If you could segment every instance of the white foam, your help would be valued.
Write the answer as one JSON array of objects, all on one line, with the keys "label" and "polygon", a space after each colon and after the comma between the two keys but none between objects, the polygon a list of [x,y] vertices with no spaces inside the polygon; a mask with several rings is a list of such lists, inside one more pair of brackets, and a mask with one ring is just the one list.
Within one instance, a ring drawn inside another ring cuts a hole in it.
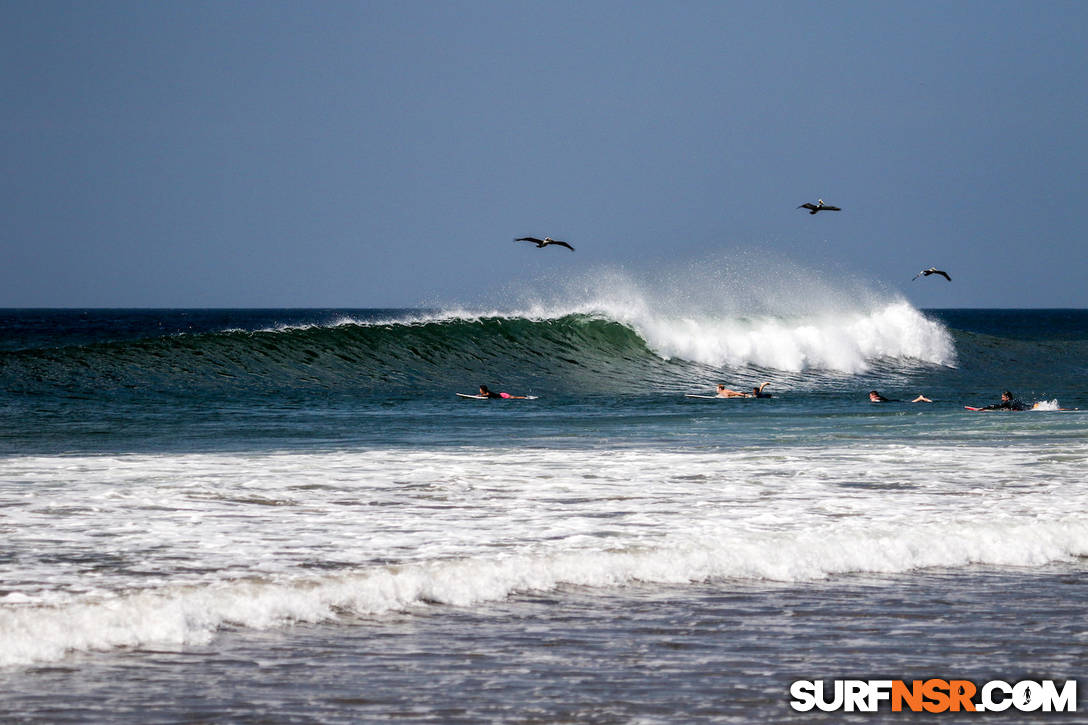
[{"label": "white foam", "polygon": [[673,583],[740,577],[801,581],[847,572],[903,572],[920,567],[971,565],[1034,566],[1088,555],[1088,491],[1082,472],[1088,460],[1088,442],[1064,440],[1059,448],[1043,439],[994,447],[893,444],[701,451],[624,448],[603,456],[592,450],[393,449],[251,454],[18,457],[0,459],[0,489],[5,505],[5,546],[14,558],[0,567],[0,665],[57,660],[70,651],[206,641],[222,626],[262,627],[413,609],[432,602],[467,607],[522,591],[545,590],[566,584],[609,588],[637,581]]},{"label": "white foam", "polygon": [[[771,266],[752,254],[747,262],[708,260],[637,275],[611,268],[588,269],[576,277],[523,285],[507,294],[516,302],[490,306],[446,305],[441,310],[375,320],[362,320],[345,316],[326,326],[366,326],[413,325],[506,318],[548,321],[571,315],[588,315],[619,322],[633,328],[653,351],[665,358],[680,358],[717,367],[746,365],[791,372],[820,369],[852,374],[867,371],[874,360],[887,358],[954,366],[956,359],[952,338],[942,324],[928,318],[899,296],[877,292],[856,281],[844,280],[840,275],[803,268],[778,258]],[[274,331],[304,330],[317,325],[278,326]]]},{"label": "white foam", "polygon": [[680,275],[678,281],[653,280],[639,281],[614,270],[598,276],[592,285],[579,286],[566,297],[583,300],[575,306],[537,302],[526,313],[538,317],[563,313],[594,314],[629,325],[644,338],[650,348],[665,358],[679,358],[714,366],[755,366],[793,372],[811,369],[824,369],[850,373],[864,372],[875,358],[909,359],[944,365],[955,364],[954,345],[946,329],[901,299],[884,297],[860,289],[847,294],[799,271],[785,277],[740,275],[742,281],[703,274]]},{"label": "white foam", "polygon": [[851,524],[789,536],[770,533],[754,536],[707,532],[661,546],[543,555],[484,556],[395,567],[378,567],[348,574],[287,580],[236,581],[198,587],[172,587],[50,607],[30,607],[0,610],[0,666],[23,665],[59,659],[69,652],[153,645],[182,645],[208,642],[219,628],[229,625],[260,629],[300,622],[332,621],[346,614],[373,615],[438,603],[463,607],[501,599],[514,593],[549,590],[565,584],[593,587],[615,587],[636,582],[679,584],[729,578],[750,578],[800,582],[848,572],[900,572],[921,567],[953,567],[975,564],[1031,566],[1088,554],[1088,521],[1071,522],[963,522],[960,526],[937,525],[876,528]]},{"label": "white foam", "polygon": [[[957,360],[951,337],[943,325],[928,318],[898,295],[881,294],[860,284],[777,260],[774,264],[724,264],[710,260],[684,267],[636,276],[614,269],[589,270],[576,278],[552,282],[546,291],[522,290],[522,301],[503,313],[494,310],[481,316],[504,314],[545,321],[572,314],[592,315],[629,325],[662,357],[683,359],[717,367],[747,365],[793,372],[816,369],[853,373],[865,372],[874,360],[890,358],[953,366]],[[443,314],[468,316],[463,309]]]},{"label": "white foam", "polygon": [[650,347],[666,358],[676,357],[718,367],[749,365],[791,372],[820,369],[849,373],[865,372],[874,359],[888,358],[912,359],[936,364],[951,365],[955,359],[951,340],[946,331],[905,302],[898,302],[875,310],[828,314],[820,313],[792,319],[767,317],[722,319],[689,317],[677,319],[652,315],[625,314],[626,321],[645,338]]}]

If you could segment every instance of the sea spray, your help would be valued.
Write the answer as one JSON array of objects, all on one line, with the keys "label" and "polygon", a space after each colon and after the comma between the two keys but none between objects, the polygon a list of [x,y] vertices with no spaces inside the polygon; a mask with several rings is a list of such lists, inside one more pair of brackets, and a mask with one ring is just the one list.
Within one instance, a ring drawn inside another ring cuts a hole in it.
[{"label": "sea spray", "polygon": [[715,315],[697,311],[676,313],[659,310],[649,297],[601,298],[568,306],[534,305],[508,312],[449,310],[432,314],[412,312],[402,320],[338,320],[332,325],[306,325],[252,331],[232,330],[43,350],[0,352],[0,389],[18,393],[59,392],[93,395],[106,391],[122,394],[184,396],[196,389],[233,397],[320,390],[329,393],[380,389],[392,395],[424,389],[443,390],[487,380],[513,382],[554,391],[668,390],[709,374],[707,368],[753,367],[788,373],[815,369],[850,375],[867,370],[872,363],[951,365],[956,358],[946,330],[902,301],[871,309],[832,313],[821,311],[798,317],[759,315]]},{"label": "sea spray", "polygon": [[569,314],[595,315],[630,326],[657,355],[718,367],[753,367],[789,372],[819,369],[851,374],[866,372],[873,360],[909,360],[945,366],[955,365],[956,357],[952,338],[943,325],[930,319],[898,296],[879,293],[858,282],[825,281],[825,276],[787,263],[778,263],[772,272],[764,266],[704,263],[677,270],[663,270],[638,278],[617,269],[591,270],[576,278],[556,282],[552,292],[527,291],[519,313],[533,319],[552,319]]}]

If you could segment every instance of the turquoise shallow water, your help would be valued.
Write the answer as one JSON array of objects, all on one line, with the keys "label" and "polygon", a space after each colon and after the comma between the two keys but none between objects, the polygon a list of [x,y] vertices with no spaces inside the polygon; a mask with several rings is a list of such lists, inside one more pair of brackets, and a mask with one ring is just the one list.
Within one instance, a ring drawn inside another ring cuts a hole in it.
[{"label": "turquoise shallow water", "polygon": [[[6,718],[39,721],[229,719],[341,720],[650,722],[788,720],[787,683],[801,676],[1075,677],[1084,671],[1086,603],[1082,582],[1088,549],[1088,310],[927,310],[892,303],[831,313],[717,315],[621,309],[489,310],[0,310],[0,505],[6,542],[0,553],[0,662]],[[721,382],[740,389],[769,380],[770,400],[686,399]],[[962,406],[993,403],[1004,388],[1043,411],[973,414]],[[482,383],[538,400],[478,401],[457,399]],[[869,403],[871,388],[904,402],[923,392],[934,403]]]}]

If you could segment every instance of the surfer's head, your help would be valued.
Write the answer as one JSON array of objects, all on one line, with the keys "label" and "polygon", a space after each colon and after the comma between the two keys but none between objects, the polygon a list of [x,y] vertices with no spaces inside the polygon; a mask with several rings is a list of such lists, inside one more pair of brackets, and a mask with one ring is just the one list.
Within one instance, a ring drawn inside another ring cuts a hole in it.
[{"label": "surfer's head", "polygon": [[1001,398],[1002,396],[1002,400],[1010,400],[1014,397],[1012,393],[1007,390],[1002,393]]},{"label": "surfer's head", "polygon": [[479,391],[480,395],[488,395],[490,392],[487,386],[482,384],[479,387]]}]

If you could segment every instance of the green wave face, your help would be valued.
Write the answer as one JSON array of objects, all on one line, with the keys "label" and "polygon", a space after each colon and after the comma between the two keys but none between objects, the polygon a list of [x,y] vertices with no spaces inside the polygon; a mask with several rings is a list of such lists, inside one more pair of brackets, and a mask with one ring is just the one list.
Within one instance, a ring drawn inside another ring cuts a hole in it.
[{"label": "green wave face", "polygon": [[638,385],[660,385],[692,365],[663,360],[629,325],[585,315],[570,315],[552,320],[500,317],[324,326],[253,331],[226,331],[0,354],[0,386],[12,393],[63,389],[80,395],[109,391],[184,393],[200,390],[219,393],[300,390],[357,391],[404,393],[418,389],[474,388],[481,383],[580,390],[616,390]]},{"label": "green wave face", "polygon": [[719,381],[738,386],[773,379],[776,392],[889,386],[920,375],[927,386],[938,385],[982,391],[1006,385],[1035,386],[1043,375],[1057,384],[1083,377],[1088,340],[1009,337],[975,331],[959,319],[935,319],[903,304],[892,304],[869,311],[801,316],[711,316],[572,312],[551,317],[526,314],[425,314],[409,318],[404,311],[375,320],[346,318],[315,324],[144,336],[120,340],[0,350],[0,391],[17,395],[187,397],[196,394],[233,397],[323,393],[383,399],[434,393],[473,392],[480,383],[508,391],[615,395],[704,389]]}]

